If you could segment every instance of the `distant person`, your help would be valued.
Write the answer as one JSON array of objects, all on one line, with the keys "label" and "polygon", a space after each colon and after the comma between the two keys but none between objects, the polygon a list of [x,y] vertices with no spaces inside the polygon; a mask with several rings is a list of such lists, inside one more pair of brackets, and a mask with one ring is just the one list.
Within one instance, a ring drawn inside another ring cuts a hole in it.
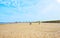
[{"label": "distant person", "polygon": [[30,26],[32,24],[30,21]]}]

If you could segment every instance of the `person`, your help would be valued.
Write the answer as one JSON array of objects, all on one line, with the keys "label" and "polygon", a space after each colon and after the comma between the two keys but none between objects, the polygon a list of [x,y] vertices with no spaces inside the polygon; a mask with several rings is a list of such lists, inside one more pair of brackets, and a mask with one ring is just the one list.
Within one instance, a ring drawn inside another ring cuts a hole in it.
[{"label": "person", "polygon": [[40,20],[39,23],[40,25]]},{"label": "person", "polygon": [[30,21],[30,26],[32,24]]}]

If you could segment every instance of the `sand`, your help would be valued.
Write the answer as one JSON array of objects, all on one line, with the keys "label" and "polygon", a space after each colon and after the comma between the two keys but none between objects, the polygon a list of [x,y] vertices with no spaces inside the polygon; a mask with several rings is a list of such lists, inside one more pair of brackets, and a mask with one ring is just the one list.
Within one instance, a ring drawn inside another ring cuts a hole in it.
[{"label": "sand", "polygon": [[11,24],[0,24],[0,38],[60,38],[60,23],[39,23],[41,24],[37,23],[32,23],[31,25],[28,23],[13,23]]}]

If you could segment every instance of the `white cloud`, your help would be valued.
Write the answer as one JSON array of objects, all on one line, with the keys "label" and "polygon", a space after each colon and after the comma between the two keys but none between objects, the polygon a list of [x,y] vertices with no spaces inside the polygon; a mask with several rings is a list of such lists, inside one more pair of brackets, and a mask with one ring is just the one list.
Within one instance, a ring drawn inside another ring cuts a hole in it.
[{"label": "white cloud", "polygon": [[58,4],[59,2],[60,4],[60,0],[56,0]]},{"label": "white cloud", "polygon": [[44,14],[53,9],[53,5],[52,4],[48,5],[44,10],[43,8],[42,13],[44,13]]}]

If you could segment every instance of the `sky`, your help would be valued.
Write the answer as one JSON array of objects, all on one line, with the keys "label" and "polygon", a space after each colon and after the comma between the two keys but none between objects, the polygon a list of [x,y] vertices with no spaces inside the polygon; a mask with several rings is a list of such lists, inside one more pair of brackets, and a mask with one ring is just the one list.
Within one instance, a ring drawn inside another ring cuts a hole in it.
[{"label": "sky", "polygon": [[60,20],[60,0],[0,0],[0,22],[30,22],[37,21],[41,21],[54,20]]}]

